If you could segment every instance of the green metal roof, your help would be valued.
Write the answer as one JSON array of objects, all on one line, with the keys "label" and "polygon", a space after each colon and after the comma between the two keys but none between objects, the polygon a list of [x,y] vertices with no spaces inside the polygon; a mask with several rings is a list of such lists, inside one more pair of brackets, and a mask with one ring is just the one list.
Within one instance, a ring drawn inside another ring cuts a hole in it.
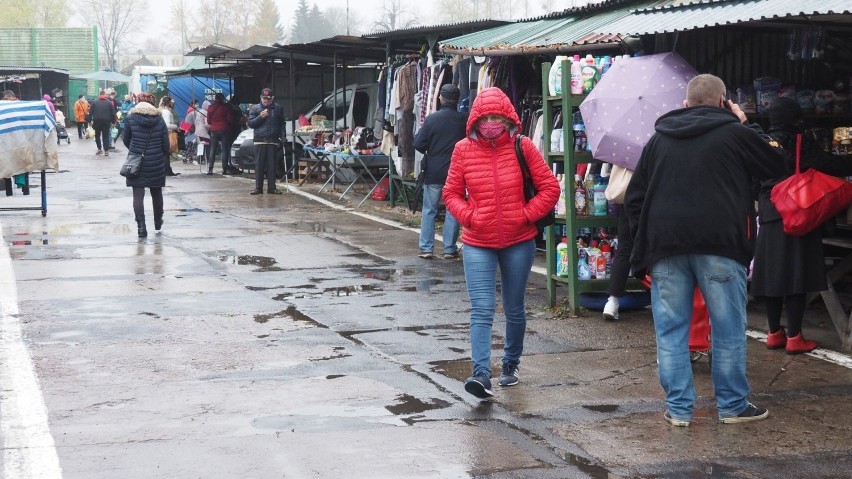
[{"label": "green metal roof", "polygon": [[703,28],[754,22],[783,20],[788,21],[812,19],[817,16],[820,21],[849,23],[851,18],[847,15],[852,11],[852,0],[665,0],[657,5],[645,8],[638,8],[630,15],[598,28],[595,32],[605,34],[638,35],[691,30]]},{"label": "green metal roof", "polygon": [[662,0],[642,0],[644,1],[620,2],[612,8],[591,9],[580,12],[573,12],[560,18],[546,18],[510,24],[449,39],[439,42],[441,51],[448,53],[458,53],[472,55],[517,55],[535,53],[556,53],[586,50],[593,47],[613,47],[620,42],[621,36],[617,34],[598,34],[598,30],[615,21],[628,16],[637,9],[659,4]]}]

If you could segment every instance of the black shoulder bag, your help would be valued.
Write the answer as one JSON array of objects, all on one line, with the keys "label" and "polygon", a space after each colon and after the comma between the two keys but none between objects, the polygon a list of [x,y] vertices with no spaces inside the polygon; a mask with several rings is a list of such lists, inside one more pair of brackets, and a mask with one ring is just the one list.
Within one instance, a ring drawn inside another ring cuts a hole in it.
[{"label": "black shoulder bag", "polygon": [[[538,193],[534,185],[529,168],[522,150],[521,143],[523,135],[516,135],[515,148],[523,178],[523,185],[525,201],[528,202]],[[545,216],[536,221],[536,225],[540,230],[555,223],[555,211],[552,207]]]},{"label": "black shoulder bag", "polygon": [[150,141],[151,136],[149,135],[141,154],[128,151],[127,157],[125,162],[120,169],[120,175],[130,179],[134,179],[139,177],[141,173],[141,167],[145,152]]}]

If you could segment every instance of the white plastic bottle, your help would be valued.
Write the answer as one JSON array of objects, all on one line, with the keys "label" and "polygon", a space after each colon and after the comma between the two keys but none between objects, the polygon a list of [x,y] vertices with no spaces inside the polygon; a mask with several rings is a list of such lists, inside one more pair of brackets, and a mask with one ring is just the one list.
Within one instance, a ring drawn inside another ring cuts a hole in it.
[{"label": "white plastic bottle", "polygon": [[566,277],[570,274],[568,248],[567,237],[563,237],[561,242],[556,246],[556,275],[560,277]]},{"label": "white plastic bottle", "polygon": [[571,95],[578,95],[583,93],[583,88],[582,67],[579,55],[574,55],[570,70],[571,90]]}]

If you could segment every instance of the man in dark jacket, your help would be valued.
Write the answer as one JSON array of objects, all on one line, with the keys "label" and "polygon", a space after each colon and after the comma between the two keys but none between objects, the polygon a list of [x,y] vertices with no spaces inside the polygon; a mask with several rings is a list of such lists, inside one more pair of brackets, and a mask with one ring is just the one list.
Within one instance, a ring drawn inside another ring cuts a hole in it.
[{"label": "man in dark jacket", "polygon": [[744,126],[745,115],[738,106],[725,100],[725,85],[717,76],[697,75],[687,86],[686,108],[673,111],[659,118],[655,125],[656,132],[645,147],[626,192],[625,203],[635,241],[631,261],[634,271],[650,271],[652,304],[656,334],[659,377],[666,394],[666,421],[675,426],[687,426],[692,419],[695,393],[689,356],[688,341],[694,286],[698,284],[703,294],[711,317],[713,365],[712,376],[720,421],[727,424],[759,420],[768,417],[769,412],[748,402],[749,386],[746,374],[746,274],[753,252],[755,236],[755,218],[752,180],[784,176],[784,164],[777,151],[762,138],[759,125]]},{"label": "man in dark jacket", "polygon": [[220,146],[222,155],[222,175],[231,174],[232,170],[230,166],[230,145],[228,141],[230,134],[232,124],[234,120],[231,108],[226,104],[222,93],[216,93],[214,101],[208,108],[207,115],[207,122],[209,126],[210,136],[210,145],[208,161],[208,175],[212,175],[217,150]]},{"label": "man in dark jacket", "polygon": [[267,192],[271,194],[282,194],[275,186],[275,163],[278,149],[280,145],[284,126],[284,118],[283,107],[273,101],[274,97],[271,89],[263,88],[260,97],[261,103],[253,106],[249,112],[248,126],[254,129],[253,135],[255,160],[255,175],[256,185],[251,195],[263,194],[264,173],[266,176],[268,184]]},{"label": "man in dark jacket", "polygon": [[[426,155],[421,161],[421,171],[423,187],[423,204],[419,244],[419,257],[427,259],[433,258],[435,223],[444,184],[446,180],[455,143],[465,138],[467,115],[457,111],[460,90],[451,83],[441,87],[439,95],[442,108],[427,117],[414,139],[414,146],[416,150]],[[443,259],[458,259],[459,255],[456,243],[459,235],[459,222],[446,210],[443,228]]]},{"label": "man in dark jacket", "polygon": [[113,101],[109,99],[105,91],[100,91],[97,100],[94,101],[90,110],[90,114],[92,119],[92,125],[95,132],[95,139],[98,150],[96,154],[101,155],[108,156],[110,147],[110,132],[111,126],[116,117],[116,110]]}]

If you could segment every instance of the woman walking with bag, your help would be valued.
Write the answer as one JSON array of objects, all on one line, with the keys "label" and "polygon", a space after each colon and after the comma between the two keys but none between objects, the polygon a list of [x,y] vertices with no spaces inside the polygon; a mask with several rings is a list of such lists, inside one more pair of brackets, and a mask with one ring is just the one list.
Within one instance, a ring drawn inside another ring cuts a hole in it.
[{"label": "woman walking with bag", "polygon": [[178,152],[178,144],[177,133],[178,125],[177,123],[178,117],[172,106],[173,102],[172,97],[165,96],[160,99],[159,109],[168,129],[168,138],[170,147],[169,154],[166,158],[165,165],[167,176],[176,176],[180,173],[174,173],[170,165],[171,161],[171,153]]},{"label": "woman walking with bag", "polygon": [[153,105],[156,101],[151,93],[142,93],[137,96],[138,102],[130,111],[125,121],[125,129],[123,135],[123,141],[129,152],[143,155],[139,176],[135,178],[126,178],[126,185],[133,188],[133,208],[138,230],[138,237],[147,237],[144,208],[145,188],[150,190],[153,205],[155,230],[160,230],[163,222],[163,197],[162,190],[165,185],[166,164],[169,154],[168,129],[160,111]]},{"label": "woman walking with bag", "polygon": [[553,210],[560,193],[560,186],[543,158],[529,138],[522,138],[521,147],[537,193],[527,202],[524,195],[524,182],[515,145],[516,137],[521,131],[520,121],[510,99],[497,87],[483,89],[475,98],[466,127],[467,137],[457,143],[453,152],[443,194],[447,209],[463,226],[462,234],[465,280],[471,304],[470,333],[473,365],[472,376],[465,382],[465,390],[480,399],[491,397],[491,332],[496,309],[496,274],[499,265],[503,308],[506,316],[504,353],[499,383],[503,387],[519,384],[518,366],[522,352],[526,325],[525,292],[535,252],[535,239],[539,232],[535,222]]}]

